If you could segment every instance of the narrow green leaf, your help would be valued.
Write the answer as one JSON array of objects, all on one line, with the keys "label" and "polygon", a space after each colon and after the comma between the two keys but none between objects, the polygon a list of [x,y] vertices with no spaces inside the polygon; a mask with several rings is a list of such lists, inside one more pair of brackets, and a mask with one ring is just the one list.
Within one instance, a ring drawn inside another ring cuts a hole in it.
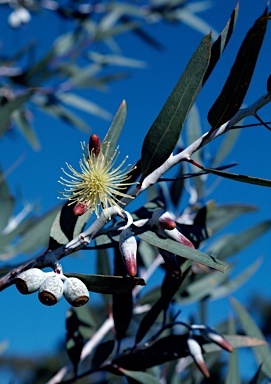
[{"label": "narrow green leaf", "polygon": [[123,293],[133,289],[137,285],[146,285],[144,279],[137,277],[132,278],[128,277],[117,276],[93,275],[74,273],[64,273],[68,277],[76,277],[82,281],[87,286],[88,290],[94,292],[110,294],[117,293]]},{"label": "narrow green leaf", "polygon": [[81,97],[73,93],[64,92],[66,93],[58,93],[56,97],[64,103],[68,105],[79,109],[95,116],[97,116],[107,120],[111,118],[111,114],[107,111],[95,103],[91,101]]},{"label": "narrow green leaf", "polygon": [[219,285],[224,283],[228,279],[229,275],[232,270],[231,265],[223,274],[217,271],[214,272],[202,277],[194,282],[191,282],[184,290],[180,290],[180,294],[177,298],[178,302],[182,304],[189,304],[200,300],[208,296],[212,297],[212,293],[218,289]]},{"label": "narrow green leaf", "polygon": [[252,276],[253,276],[258,269],[262,263],[262,259],[258,259],[235,278],[231,278],[228,282],[224,283],[221,287],[217,287],[216,289],[212,291],[211,295],[211,299],[218,299],[222,297],[227,296],[234,291],[240,288],[240,286],[246,282]]},{"label": "narrow green leaf", "polygon": [[[248,336],[256,338],[260,340],[265,341],[264,336],[262,332],[251,317],[245,308],[235,299],[231,297],[231,302],[236,312],[243,329]],[[266,375],[271,376],[271,353],[270,349],[268,345],[263,345],[253,348],[255,356],[257,360],[258,364],[263,364],[262,370]]]},{"label": "narrow green leaf", "polygon": [[[238,357],[237,352],[235,349],[230,353],[229,358],[229,360],[227,369],[227,373],[226,377],[225,384],[233,384],[231,383],[237,384],[241,384],[241,381],[239,372]],[[236,329],[234,319],[230,316],[228,330],[230,334],[236,334]]]},{"label": "narrow green leaf", "polygon": [[227,132],[227,135],[225,135],[223,140],[220,146],[217,148],[213,163],[212,164],[212,168],[219,166],[226,157],[231,151],[235,144],[241,132],[242,131],[238,129],[234,129]]},{"label": "narrow green leaf", "polygon": [[148,373],[136,371],[127,370],[122,368],[118,368],[118,370],[124,374],[126,376],[131,378],[135,380],[139,383],[146,384],[159,384],[160,382],[161,381]]},{"label": "narrow green leaf", "polygon": [[208,120],[213,129],[221,125],[231,119],[238,111],[244,99],[251,81],[266,30],[267,22],[268,22],[267,7],[262,16],[257,20],[253,26],[248,32],[240,48],[233,66],[221,92],[208,113]]},{"label": "narrow green leaf", "polygon": [[189,62],[187,66],[159,114],[145,137],[142,149],[142,169],[143,177],[145,177],[166,161],[175,147],[182,129],[185,119],[201,88],[202,84],[202,79],[208,65],[209,61],[211,45],[211,35],[207,35],[203,39],[201,43]]},{"label": "narrow green leaf", "polygon": [[16,96],[12,99],[7,102],[7,103],[0,107],[0,114],[1,118],[0,125],[0,137],[3,135],[9,126],[12,112],[19,108],[27,101],[28,101],[33,94],[33,90],[28,90],[28,91],[18,96]]},{"label": "narrow green leaf", "polygon": [[230,18],[226,25],[217,39],[214,43],[211,50],[211,55],[210,62],[203,79],[203,83],[204,85],[212,72],[220,57],[224,51],[229,41],[234,29],[238,15],[239,9],[239,1],[232,13]]},{"label": "narrow green leaf", "polygon": [[211,233],[216,233],[241,215],[245,213],[253,212],[258,209],[254,206],[246,204],[208,204],[207,224],[207,228],[210,229]]},{"label": "narrow green leaf", "polygon": [[143,240],[156,247],[164,249],[172,253],[177,255],[191,260],[207,266],[214,269],[224,272],[227,268],[227,264],[220,260],[210,255],[204,253],[197,250],[176,242],[170,239],[163,239],[159,238],[156,234],[150,231],[147,231],[141,234],[138,234],[138,237]]},{"label": "narrow green leaf", "polygon": [[25,111],[21,110],[17,110],[13,112],[13,119],[14,121],[18,126],[24,136],[32,147],[33,149],[38,150],[40,149],[40,144],[37,136],[30,123],[27,119],[26,116]]},{"label": "narrow green leaf", "polygon": [[115,344],[114,340],[109,340],[99,344],[96,349],[94,355],[92,359],[92,369],[98,369],[110,355],[112,352],[114,348]]},{"label": "narrow green leaf", "polygon": [[108,142],[110,142],[110,146],[108,150],[107,157],[108,160],[113,156],[117,143],[118,140],[123,128],[126,119],[127,113],[127,106],[125,100],[123,100],[119,108],[109,129],[104,139],[103,143]]},{"label": "narrow green leaf", "polygon": [[219,176],[233,180],[246,183],[263,186],[270,187],[271,187],[271,180],[267,179],[259,178],[243,175],[225,172],[217,170],[207,168],[203,168],[204,170],[216,175]]},{"label": "narrow green leaf", "polygon": [[44,247],[47,246],[50,230],[57,211],[60,208],[56,207],[31,223],[31,226],[23,233],[21,238],[19,242],[15,245],[11,246],[7,254],[1,254],[0,259],[3,258],[7,259],[12,257],[18,254],[24,254],[32,252],[40,247]]},{"label": "narrow green leaf", "polygon": [[268,231],[271,227],[271,221],[265,221],[254,226],[236,235],[231,236],[230,242],[228,236],[228,244],[220,249],[216,256],[223,260],[244,249],[248,246],[259,237]]},{"label": "narrow green leaf", "polygon": [[[261,340],[257,338],[241,335],[223,335],[223,336],[230,344],[233,348],[237,348],[252,347],[266,346],[267,342],[263,340]],[[203,348],[206,353],[209,353],[221,350],[221,347],[216,344],[213,343],[203,344]]]}]

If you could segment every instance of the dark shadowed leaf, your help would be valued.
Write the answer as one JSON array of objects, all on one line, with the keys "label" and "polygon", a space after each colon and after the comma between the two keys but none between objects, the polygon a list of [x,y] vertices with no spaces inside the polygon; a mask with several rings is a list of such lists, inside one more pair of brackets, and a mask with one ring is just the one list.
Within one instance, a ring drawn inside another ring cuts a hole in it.
[{"label": "dark shadowed leaf", "polygon": [[259,365],[259,366],[255,374],[252,379],[247,383],[250,384],[259,384],[263,383],[264,378],[265,379],[269,379],[268,378],[262,371],[262,365]]},{"label": "dark shadowed leaf", "polygon": [[[112,309],[115,328],[117,340],[120,342],[125,336],[130,322],[132,317],[133,305],[133,301],[132,292],[133,291],[129,290],[121,293],[114,293],[112,299]],[[115,247],[114,252],[114,273],[117,277],[119,275],[125,277],[126,273],[121,254],[118,247]]]},{"label": "dark shadowed leaf", "polygon": [[114,349],[115,344],[114,340],[109,340],[99,344],[96,349],[94,353],[94,355],[92,359],[92,369],[98,369],[110,355]]},{"label": "dark shadowed leaf", "polygon": [[155,304],[151,308],[147,314],[144,317],[141,322],[138,330],[136,336],[136,344],[140,343],[140,342],[145,336],[152,326],[161,312],[167,310],[168,307],[173,297],[177,291],[187,275],[191,268],[188,268],[182,276],[176,276],[169,273],[166,273],[161,289],[161,296]]},{"label": "dark shadowed leaf", "polygon": [[80,359],[80,357],[84,344],[84,339],[80,332],[79,328],[80,322],[75,311],[71,309],[67,311],[66,322],[66,347],[67,353],[73,365],[75,375],[77,374],[77,370]]},{"label": "dark shadowed leaf", "polygon": [[143,233],[138,235],[139,238],[155,246],[166,250],[172,253],[183,257],[199,263],[218,270],[223,272],[227,268],[227,264],[220,260],[210,255],[204,253],[192,248],[186,246],[180,243],[178,243],[170,239],[163,239],[159,238],[156,234],[150,231],[147,231]]},{"label": "dark shadowed leaf", "polygon": [[108,131],[104,139],[103,143],[108,142],[110,142],[110,146],[108,150],[107,157],[108,160],[112,157],[116,147],[117,143],[118,140],[123,128],[126,119],[127,111],[127,106],[125,100],[123,100],[118,110]]},{"label": "dark shadowed leaf", "polygon": [[117,369],[124,374],[126,376],[135,380],[136,380],[137,383],[148,384],[159,384],[160,382],[161,381],[148,373],[135,371],[128,370],[121,368]]},{"label": "dark shadowed leaf", "polygon": [[111,294],[116,293],[121,293],[126,292],[133,289],[137,285],[146,285],[144,279],[137,277],[132,278],[130,277],[114,276],[94,275],[96,274],[91,275],[75,273],[64,273],[68,277],[76,277],[83,281],[87,287],[89,291],[93,291],[94,292]]},{"label": "dark shadowed leaf", "polygon": [[172,202],[176,208],[178,205],[182,194],[184,182],[184,178],[182,178],[183,173],[183,162],[181,162],[179,166],[179,169],[177,175],[176,174],[177,179],[173,181],[170,187],[170,194]]},{"label": "dark shadowed leaf", "polygon": [[162,338],[148,346],[143,346],[137,349],[130,350],[114,359],[113,358],[112,364],[115,364],[119,367],[130,370],[141,371],[156,365],[162,364],[166,362],[171,360],[175,360],[181,357],[185,357],[189,355],[187,344],[187,335],[171,335],[166,337]]},{"label": "dark shadowed leaf", "polygon": [[85,225],[88,221],[91,215],[91,211],[90,210],[86,212],[80,216],[75,216],[73,212],[74,204],[69,205],[69,201],[60,208],[56,216],[51,228],[49,245],[49,249],[53,250],[57,248],[61,245],[65,245],[66,244],[81,233]]},{"label": "dark shadowed leaf", "polygon": [[214,43],[211,50],[211,55],[210,62],[203,79],[203,84],[206,82],[213,70],[219,59],[226,47],[228,43],[233,32],[238,15],[239,9],[239,1],[232,13],[230,18],[225,27],[217,39]]},{"label": "dark shadowed leaf", "polygon": [[182,129],[185,119],[201,88],[202,83],[202,79],[208,65],[209,61],[211,45],[211,35],[207,35],[203,39],[201,43],[189,62],[184,72],[177,83],[162,109],[145,137],[142,149],[142,169],[143,177],[145,177],[166,161],[175,147]]},{"label": "dark shadowed leaf", "polygon": [[[235,310],[242,327],[244,331],[249,337],[253,337],[260,340],[265,341],[264,335],[249,314],[245,308],[235,299],[231,297],[231,302]],[[269,347],[266,343],[266,345],[261,345],[257,347],[253,348],[254,353],[257,360],[258,364],[263,364],[262,369],[264,373],[271,377],[271,352]]]},{"label": "dark shadowed leaf", "polygon": [[208,114],[208,120],[213,130],[214,129],[231,119],[238,111],[244,99],[251,81],[254,70],[264,37],[268,20],[267,7],[262,16],[257,20],[253,26],[248,32],[240,48],[233,66],[222,90],[219,96],[211,108]]}]

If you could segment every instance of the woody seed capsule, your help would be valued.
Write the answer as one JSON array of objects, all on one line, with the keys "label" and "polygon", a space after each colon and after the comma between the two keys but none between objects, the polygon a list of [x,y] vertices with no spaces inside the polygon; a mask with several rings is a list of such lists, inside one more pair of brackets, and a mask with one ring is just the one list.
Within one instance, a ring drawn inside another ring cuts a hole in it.
[{"label": "woody seed capsule", "polygon": [[59,276],[55,275],[56,276],[50,276],[44,280],[39,290],[39,294],[38,296],[41,303],[45,305],[50,306],[54,305],[59,301],[63,294],[63,283]]},{"label": "woody seed capsule", "polygon": [[17,276],[15,284],[20,293],[25,294],[29,294],[34,292],[38,290],[46,277],[46,274],[41,270],[37,268],[33,268],[23,272]]},{"label": "woody seed capsule", "polygon": [[89,298],[89,292],[85,284],[79,279],[74,277],[69,277],[71,278],[66,279],[64,283],[64,295],[66,299],[71,305],[75,307],[79,307],[84,305],[88,302]]}]

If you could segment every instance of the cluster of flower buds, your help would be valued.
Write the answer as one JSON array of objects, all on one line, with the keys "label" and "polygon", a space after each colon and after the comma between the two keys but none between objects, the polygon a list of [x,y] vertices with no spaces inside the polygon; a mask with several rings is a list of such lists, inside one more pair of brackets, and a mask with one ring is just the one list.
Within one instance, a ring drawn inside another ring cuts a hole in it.
[{"label": "cluster of flower buds", "polygon": [[198,367],[205,377],[209,378],[210,374],[208,370],[204,361],[202,350],[201,346],[194,336],[197,331],[205,340],[209,342],[213,342],[228,352],[232,352],[233,350],[232,346],[225,339],[225,338],[212,328],[204,325],[190,325],[190,331],[189,336],[187,342],[189,352],[193,359],[195,363]]},{"label": "cluster of flower buds", "polygon": [[70,304],[75,307],[79,307],[86,304],[89,299],[89,292],[85,284],[80,279],[73,277],[68,278],[61,273],[53,272],[48,272],[46,273],[36,267],[23,272],[17,276],[15,284],[20,293],[25,294],[30,294],[39,290],[38,297],[42,304],[49,306],[55,305],[60,300],[63,295]]},{"label": "cluster of flower buds", "polygon": [[176,226],[176,222],[172,219],[169,213],[163,209],[158,209],[153,212],[152,217],[149,222],[150,225],[154,228],[157,235],[162,237],[165,238],[169,238],[173,240],[183,244],[189,247],[194,248],[194,246],[189,239],[184,236],[177,228]]},{"label": "cluster of flower buds", "polygon": [[128,219],[127,223],[122,230],[120,234],[119,241],[119,247],[122,257],[124,265],[129,276],[134,277],[137,273],[137,242],[131,227],[133,220],[132,216],[128,212],[124,211]]}]

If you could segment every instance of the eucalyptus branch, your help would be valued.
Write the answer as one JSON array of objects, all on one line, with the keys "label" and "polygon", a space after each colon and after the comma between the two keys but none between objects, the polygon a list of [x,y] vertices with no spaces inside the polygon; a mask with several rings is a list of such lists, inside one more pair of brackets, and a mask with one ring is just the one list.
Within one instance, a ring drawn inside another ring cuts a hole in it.
[{"label": "eucalyptus branch", "polygon": [[[258,110],[268,104],[271,100],[271,95],[267,93],[257,100],[250,106],[239,110],[233,118],[226,123],[222,125],[215,130],[208,136],[208,132],[204,134],[181,152],[176,155],[171,154],[169,158],[158,168],[146,177],[143,181],[141,185],[136,184],[128,194],[134,199],[156,182],[170,169],[182,161],[187,161],[199,149],[223,134],[234,128],[236,124],[246,117],[251,116],[256,116]],[[92,241],[92,240],[103,227],[109,219],[117,215],[123,216],[118,208],[114,207],[107,210],[103,215],[96,219],[94,223],[85,231],[80,234],[66,245],[60,247],[55,250],[47,252],[23,265],[16,268],[0,279],[0,291],[6,288],[14,283],[17,275],[23,271],[34,267],[42,269],[48,266],[54,266],[57,261],[70,254],[82,249]],[[121,199],[122,204],[126,206],[133,200],[129,197]]]}]

